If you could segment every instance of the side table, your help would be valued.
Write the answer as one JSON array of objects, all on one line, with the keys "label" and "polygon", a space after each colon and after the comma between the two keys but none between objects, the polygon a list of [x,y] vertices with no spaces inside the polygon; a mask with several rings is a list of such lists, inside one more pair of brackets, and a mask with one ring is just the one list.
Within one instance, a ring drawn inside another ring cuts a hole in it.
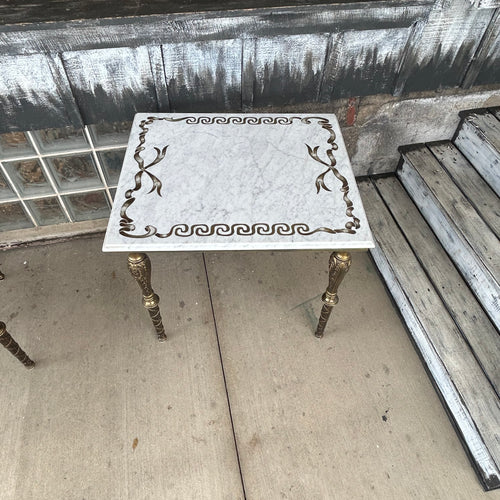
[{"label": "side table", "polygon": [[104,252],[128,252],[128,267],[142,290],[144,305],[149,312],[160,342],[166,339],[159,308],[159,300],[151,285],[151,263],[146,251],[183,251],[333,249],[329,262],[329,283],[322,298],[323,305],[315,335],[322,338],[332,308],[338,301],[337,290],[351,263],[350,251],[371,249],[374,244],[336,117],[332,114],[312,115],[280,114],[137,114],[132,126],[128,145],[103,246]]}]

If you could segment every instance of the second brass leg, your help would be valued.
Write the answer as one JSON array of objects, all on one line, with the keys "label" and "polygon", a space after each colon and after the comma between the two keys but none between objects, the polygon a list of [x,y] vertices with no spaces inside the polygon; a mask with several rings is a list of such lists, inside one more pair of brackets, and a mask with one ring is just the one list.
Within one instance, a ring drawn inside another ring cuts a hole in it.
[{"label": "second brass leg", "polygon": [[143,253],[131,253],[128,257],[128,266],[129,270],[141,289],[143,296],[143,306],[147,309],[152,321],[157,334],[158,340],[162,342],[167,339],[163,325],[159,307],[159,299],[158,295],[154,293],[151,283],[151,263],[149,257]]},{"label": "second brass leg", "polygon": [[35,364],[14,340],[11,335],[7,332],[5,323],[0,322],[0,343],[23,364],[26,368],[31,369],[35,366]]},{"label": "second brass leg", "polygon": [[349,269],[351,264],[351,255],[347,252],[335,252],[331,254],[329,261],[329,283],[327,289],[323,295],[322,300],[324,304],[322,308],[315,336],[319,338],[323,337],[325,328],[331,313],[332,307],[337,304],[339,299],[337,294],[338,288]]}]

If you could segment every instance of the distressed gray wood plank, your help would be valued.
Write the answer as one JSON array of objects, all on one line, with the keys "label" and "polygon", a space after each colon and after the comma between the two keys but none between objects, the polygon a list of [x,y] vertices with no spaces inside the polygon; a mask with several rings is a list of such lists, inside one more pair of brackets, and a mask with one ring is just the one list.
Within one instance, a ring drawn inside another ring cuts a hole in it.
[{"label": "distressed gray wood plank", "polygon": [[488,183],[498,196],[500,196],[500,121],[494,116],[487,112],[472,112],[463,118],[455,138],[454,143]]},{"label": "distressed gray wood plank", "polygon": [[426,145],[441,164],[447,171],[451,177],[474,207],[498,238],[500,238],[500,200],[490,187],[478,173],[474,167],[468,162],[452,142],[447,141],[445,142],[431,143]]},{"label": "distressed gray wood plank", "polygon": [[[0,372],[5,381],[18,377],[19,395],[3,387],[0,396],[1,407],[13,409],[3,419],[2,452],[5,470],[14,473],[0,483],[1,500],[28,499],[69,499],[73,498],[141,500],[189,499],[242,500],[243,494],[202,256],[198,253],[155,255],[151,257],[153,268],[153,286],[161,298],[161,306],[168,339],[163,345],[158,342],[149,317],[142,305],[140,291],[127,269],[125,254],[103,255],[99,238],[76,240],[58,245],[31,247],[2,254],[2,263],[8,279],[1,284],[11,290],[0,306],[2,314],[19,313],[10,323],[11,328],[37,361],[36,371],[26,374],[10,365],[10,359],[0,357]],[[22,331],[31,333],[23,338]]]},{"label": "distressed gray wood plank", "polygon": [[492,17],[478,48],[465,75],[462,87],[469,88],[473,85],[477,85],[495,83],[497,76],[500,72],[500,10],[497,9]]},{"label": "distressed gray wood plank", "polygon": [[403,152],[404,161],[397,173],[402,182],[430,226],[473,290],[497,328],[500,328],[500,287],[498,282],[500,274],[500,255],[498,251],[498,240],[429,151],[422,145]]},{"label": "distressed gray wood plank", "polygon": [[243,67],[242,100],[243,106],[248,109],[270,105],[283,105],[317,101],[321,82],[328,43],[328,35],[324,34],[279,36],[270,38],[266,37],[244,40],[242,69]]},{"label": "distressed gray wood plank", "polygon": [[495,328],[491,323],[482,308],[431,230],[413,203],[397,178],[393,177],[375,180],[375,185],[422,266],[432,281],[435,289],[469,345],[487,377],[491,382],[497,394],[500,395],[500,336]]},{"label": "distressed gray wood plank", "polygon": [[170,105],[167,85],[164,68],[161,46],[148,46],[148,52],[151,66],[151,70],[155,89],[158,108],[160,112],[170,112]]},{"label": "distressed gray wood plank", "polygon": [[[145,2],[139,2],[132,0],[111,1],[107,0],[53,0],[49,2],[37,1],[27,2],[20,0],[13,0],[0,6],[0,17],[3,23],[15,23],[69,21],[79,19],[114,18],[118,17],[187,12],[200,12],[239,9],[250,9],[316,5],[323,6],[325,0],[247,0],[243,2],[235,0],[228,0],[223,4],[210,0],[181,1],[163,0],[149,0]],[[332,0],[331,4],[343,3],[343,0]],[[351,0],[351,3],[365,2],[365,0]],[[494,0],[482,0],[490,3]],[[424,0],[420,3],[429,3]],[[401,2],[392,2],[396,5]]]},{"label": "distressed gray wood plank", "polygon": [[11,55],[44,52],[57,53],[71,51],[126,46],[159,45],[165,43],[201,41],[208,39],[228,39],[242,37],[272,36],[282,34],[302,34],[338,31],[408,27],[427,13],[432,1],[381,1],[367,3],[327,4],[320,6],[306,6],[192,13],[91,20],[0,26],[0,46],[2,53]]},{"label": "distressed gray wood plank", "polygon": [[166,44],[162,46],[163,58],[171,107],[174,112],[181,112],[194,111],[201,112],[241,111],[241,77],[242,41],[237,39],[231,40],[218,40],[188,43]]},{"label": "distressed gray wood plank", "polygon": [[375,189],[369,182],[361,182],[359,186],[377,246],[371,253],[406,322],[418,350],[463,439],[480,477],[487,488],[500,487],[500,445],[498,431],[500,420],[500,404],[497,396],[480,368],[455,324],[447,312],[435,290]]},{"label": "distressed gray wood plank", "polygon": [[493,8],[500,7],[500,0],[470,0],[472,4],[473,5],[478,8],[483,9],[491,9]]},{"label": "distressed gray wood plank", "polygon": [[60,59],[56,56],[38,54],[25,56],[0,56],[1,75],[0,80],[0,128],[1,132],[34,130],[70,126],[78,127],[83,125]]},{"label": "distressed gray wood plank", "polygon": [[407,51],[395,85],[394,93],[398,95],[404,92],[433,89],[450,86],[456,86],[462,83],[466,71],[488,26],[493,14],[491,10],[484,10],[478,9],[471,5],[469,0],[437,0],[421,30],[416,32]]},{"label": "distressed gray wood plank", "polygon": [[158,104],[154,78],[152,72],[150,57],[147,47],[119,48],[72,52],[67,52],[61,55],[74,95],[86,125],[104,121],[122,121],[131,120],[136,112],[158,111]]},{"label": "distressed gray wood plank", "polygon": [[349,30],[332,38],[321,91],[321,100],[325,102],[331,99],[349,96],[358,96],[382,93],[387,93],[391,91],[402,54],[409,36],[412,31],[411,28],[387,28],[379,30],[363,30],[355,31]]}]

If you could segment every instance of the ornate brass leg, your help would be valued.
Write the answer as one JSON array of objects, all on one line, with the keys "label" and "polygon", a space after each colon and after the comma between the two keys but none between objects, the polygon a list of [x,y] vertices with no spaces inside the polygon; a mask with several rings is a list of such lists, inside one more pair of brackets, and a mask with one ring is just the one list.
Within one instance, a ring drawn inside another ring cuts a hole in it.
[{"label": "ornate brass leg", "polygon": [[143,305],[148,311],[158,336],[158,340],[161,342],[165,341],[167,338],[165,333],[159,308],[159,297],[154,292],[151,285],[151,263],[149,257],[143,253],[131,253],[128,257],[128,267],[130,272],[141,288],[143,296]]},{"label": "ornate brass leg", "polygon": [[351,264],[351,255],[347,252],[333,252],[330,257],[329,262],[329,283],[327,289],[322,297],[323,305],[315,336],[319,338],[323,337],[323,334],[333,306],[337,304],[339,299],[337,294],[338,288],[349,269]]},{"label": "ornate brass leg", "polygon": [[8,332],[7,332],[5,323],[0,322],[0,343],[20,361],[25,367],[29,369],[34,368],[35,364],[14,340]]}]

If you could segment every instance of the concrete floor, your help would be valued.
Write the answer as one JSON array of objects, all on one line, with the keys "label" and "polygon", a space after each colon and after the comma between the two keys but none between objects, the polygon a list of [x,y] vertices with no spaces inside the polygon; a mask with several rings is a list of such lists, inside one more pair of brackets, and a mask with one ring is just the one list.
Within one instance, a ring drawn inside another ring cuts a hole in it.
[{"label": "concrete floor", "polygon": [[6,350],[0,350],[1,404],[0,500],[224,499],[359,499],[500,499],[500,491],[484,493],[399,318],[367,254],[355,254],[353,265],[341,289],[341,299],[321,341],[312,336],[327,275],[328,252],[182,253],[152,255],[155,287],[160,299],[169,341],[159,344],[140,300],[140,290],[126,271],[124,254],[101,254],[101,237],[0,252],[0,267],[7,276],[1,283],[0,315],[15,338],[38,363],[33,371],[25,370]]}]

